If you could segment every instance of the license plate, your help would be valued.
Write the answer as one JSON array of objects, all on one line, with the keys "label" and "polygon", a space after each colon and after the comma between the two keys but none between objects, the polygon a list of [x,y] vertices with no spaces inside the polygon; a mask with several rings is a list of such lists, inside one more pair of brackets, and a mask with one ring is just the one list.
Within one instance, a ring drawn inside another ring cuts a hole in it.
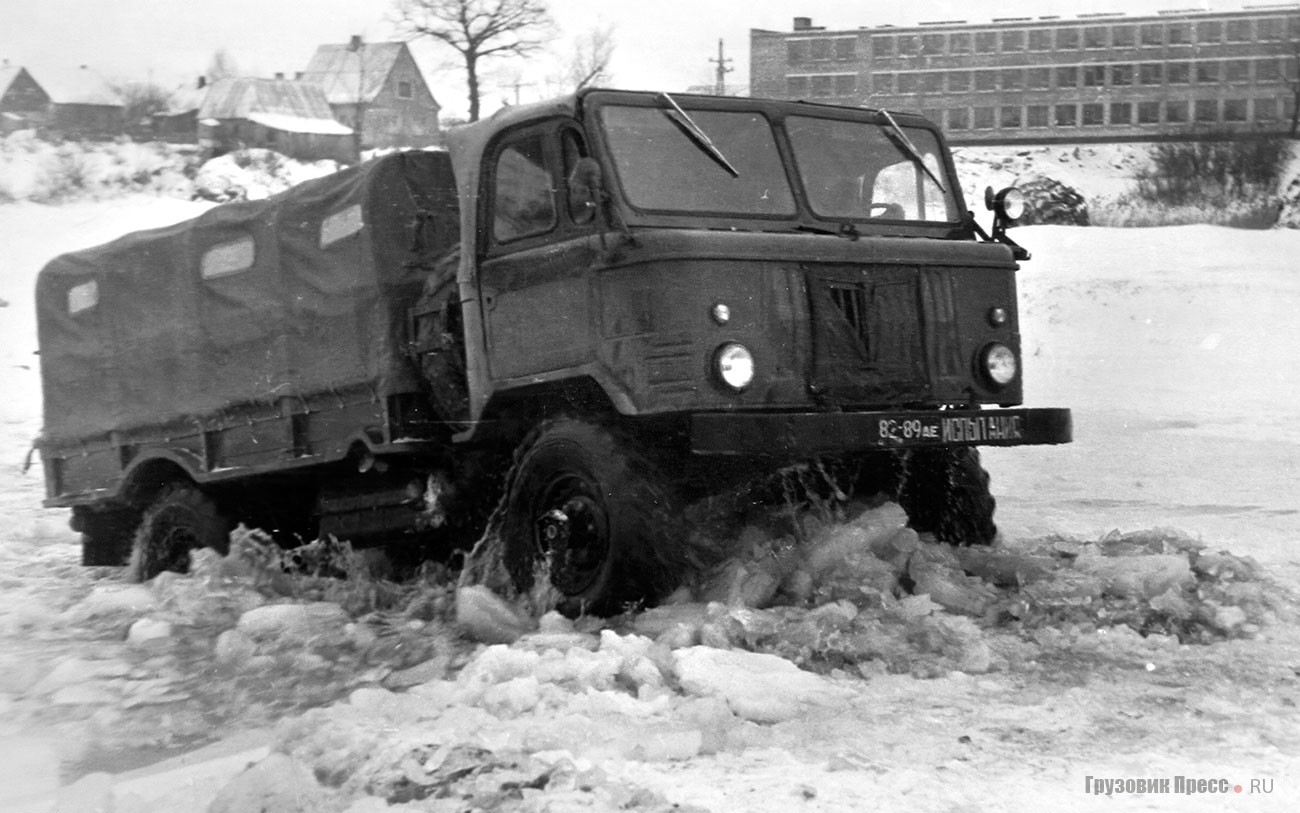
[{"label": "license plate", "polygon": [[901,445],[939,443],[944,444],[1012,443],[1024,440],[1025,436],[1024,418],[1020,415],[1007,415],[947,416],[937,413],[933,415],[898,417],[883,417],[877,420],[878,439],[884,445]]}]

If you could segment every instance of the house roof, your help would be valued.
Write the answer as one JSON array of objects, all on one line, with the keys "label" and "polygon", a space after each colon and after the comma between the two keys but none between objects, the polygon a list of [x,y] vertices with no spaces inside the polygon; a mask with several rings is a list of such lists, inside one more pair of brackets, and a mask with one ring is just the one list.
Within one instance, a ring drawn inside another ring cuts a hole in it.
[{"label": "house roof", "polygon": [[71,67],[59,69],[42,69],[39,75],[31,74],[33,78],[46,92],[53,103],[63,105],[91,105],[120,107],[122,103],[120,95],[114,90],[105,78],[93,69],[83,65],[75,68]]},{"label": "house roof", "polygon": [[313,84],[297,81],[253,78],[232,78],[220,80],[208,86],[198,114],[198,119],[253,119],[257,117],[278,122],[275,128],[296,132],[352,132],[345,127],[337,123],[321,88]]},{"label": "house roof", "polygon": [[330,104],[345,104],[356,103],[360,94],[362,102],[371,103],[382,90],[387,79],[398,59],[408,46],[404,42],[363,43],[358,50],[347,44],[328,44],[319,46],[302,77],[303,81],[321,86]]},{"label": "house roof", "polygon": [[8,91],[9,87],[23,70],[23,68],[19,66],[5,64],[0,66],[0,96]]}]

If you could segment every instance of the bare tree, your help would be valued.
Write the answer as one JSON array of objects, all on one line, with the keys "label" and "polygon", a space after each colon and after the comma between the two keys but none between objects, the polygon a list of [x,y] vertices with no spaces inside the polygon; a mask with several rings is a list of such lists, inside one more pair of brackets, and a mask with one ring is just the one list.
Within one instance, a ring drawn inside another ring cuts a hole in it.
[{"label": "bare tree", "polygon": [[482,59],[505,56],[525,56],[540,50],[552,35],[554,26],[543,0],[395,0],[398,26],[413,38],[429,37],[456,50],[464,61],[468,87],[469,121],[477,121],[480,113],[479,67]]},{"label": "bare tree", "polygon": [[589,86],[595,86],[609,83],[612,77],[608,68],[615,47],[613,26],[609,25],[592,29],[575,39],[572,45],[571,56],[567,66],[566,77],[570,90],[576,91]]},{"label": "bare tree", "polygon": [[215,82],[227,78],[237,77],[240,73],[235,61],[226,48],[220,48],[213,55],[206,70],[205,75],[208,82]]},{"label": "bare tree", "polygon": [[150,78],[146,81],[125,81],[112,84],[122,101],[125,119],[129,127],[139,130],[149,127],[153,114],[165,112],[170,104],[171,92]]}]

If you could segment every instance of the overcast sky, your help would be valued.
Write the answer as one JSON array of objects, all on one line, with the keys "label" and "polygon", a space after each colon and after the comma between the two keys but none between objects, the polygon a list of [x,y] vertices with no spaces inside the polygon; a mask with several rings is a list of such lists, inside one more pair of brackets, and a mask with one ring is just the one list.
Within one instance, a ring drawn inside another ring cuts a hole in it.
[{"label": "overcast sky", "polygon": [[[303,69],[318,43],[346,41],[353,33],[375,41],[393,37],[389,0],[37,0],[0,0],[0,58],[28,67],[38,80],[40,70],[87,64],[112,80],[149,78],[173,85],[201,75],[218,49],[225,48],[244,74],[269,76]],[[718,39],[723,39],[734,70],[726,79],[735,86],[748,84],[748,29],[790,30],[793,16],[811,16],[815,25],[842,29],[937,20],[987,21],[995,17],[1058,15],[1123,11],[1133,14],[1175,8],[1240,9],[1245,3],[1226,0],[1211,5],[1194,0],[920,0],[905,3],[852,0],[553,0],[549,4],[560,31],[551,62],[536,60],[530,63],[489,62],[483,108],[488,113],[514,94],[517,79],[521,101],[538,98],[571,40],[596,26],[614,25],[616,46],[612,67],[615,86],[677,90],[712,82]],[[424,44],[416,52],[446,116],[463,115],[466,108],[461,70],[451,61],[455,54]]]}]

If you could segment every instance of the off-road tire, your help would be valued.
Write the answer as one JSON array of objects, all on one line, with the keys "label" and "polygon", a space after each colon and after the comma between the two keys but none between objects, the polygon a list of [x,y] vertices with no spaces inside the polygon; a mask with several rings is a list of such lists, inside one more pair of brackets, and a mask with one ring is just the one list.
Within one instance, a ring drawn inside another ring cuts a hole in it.
[{"label": "off-road tire", "polygon": [[971,447],[923,448],[909,451],[904,458],[904,471],[899,490],[898,501],[908,516],[910,526],[919,533],[928,532],[940,541],[958,545],[987,545],[994,541],[998,530],[993,520],[996,502],[989,489],[990,475],[981,467],[978,449]]},{"label": "off-road tire", "polygon": [[131,555],[135,533],[141,521],[141,515],[138,511],[124,510],[92,511],[74,508],[74,528],[81,531],[82,559],[82,566],[122,566],[127,564]]},{"label": "off-road tire", "polygon": [[[523,445],[503,499],[499,523],[505,566],[517,591],[531,591],[538,573],[546,573],[557,596],[556,609],[569,616],[616,614],[632,604],[651,605],[678,586],[692,564],[680,499],[656,462],[633,438],[603,426],[574,419],[555,419],[540,426]],[[556,523],[551,512],[559,510],[565,517]],[[548,543],[547,530],[557,533]]]},{"label": "off-road tire", "polygon": [[223,555],[228,551],[232,523],[219,509],[214,500],[193,484],[172,484],[162,490],[144,513],[135,535],[127,577],[133,581],[146,581],[165,571],[188,572],[191,550],[206,547],[211,548]]}]

